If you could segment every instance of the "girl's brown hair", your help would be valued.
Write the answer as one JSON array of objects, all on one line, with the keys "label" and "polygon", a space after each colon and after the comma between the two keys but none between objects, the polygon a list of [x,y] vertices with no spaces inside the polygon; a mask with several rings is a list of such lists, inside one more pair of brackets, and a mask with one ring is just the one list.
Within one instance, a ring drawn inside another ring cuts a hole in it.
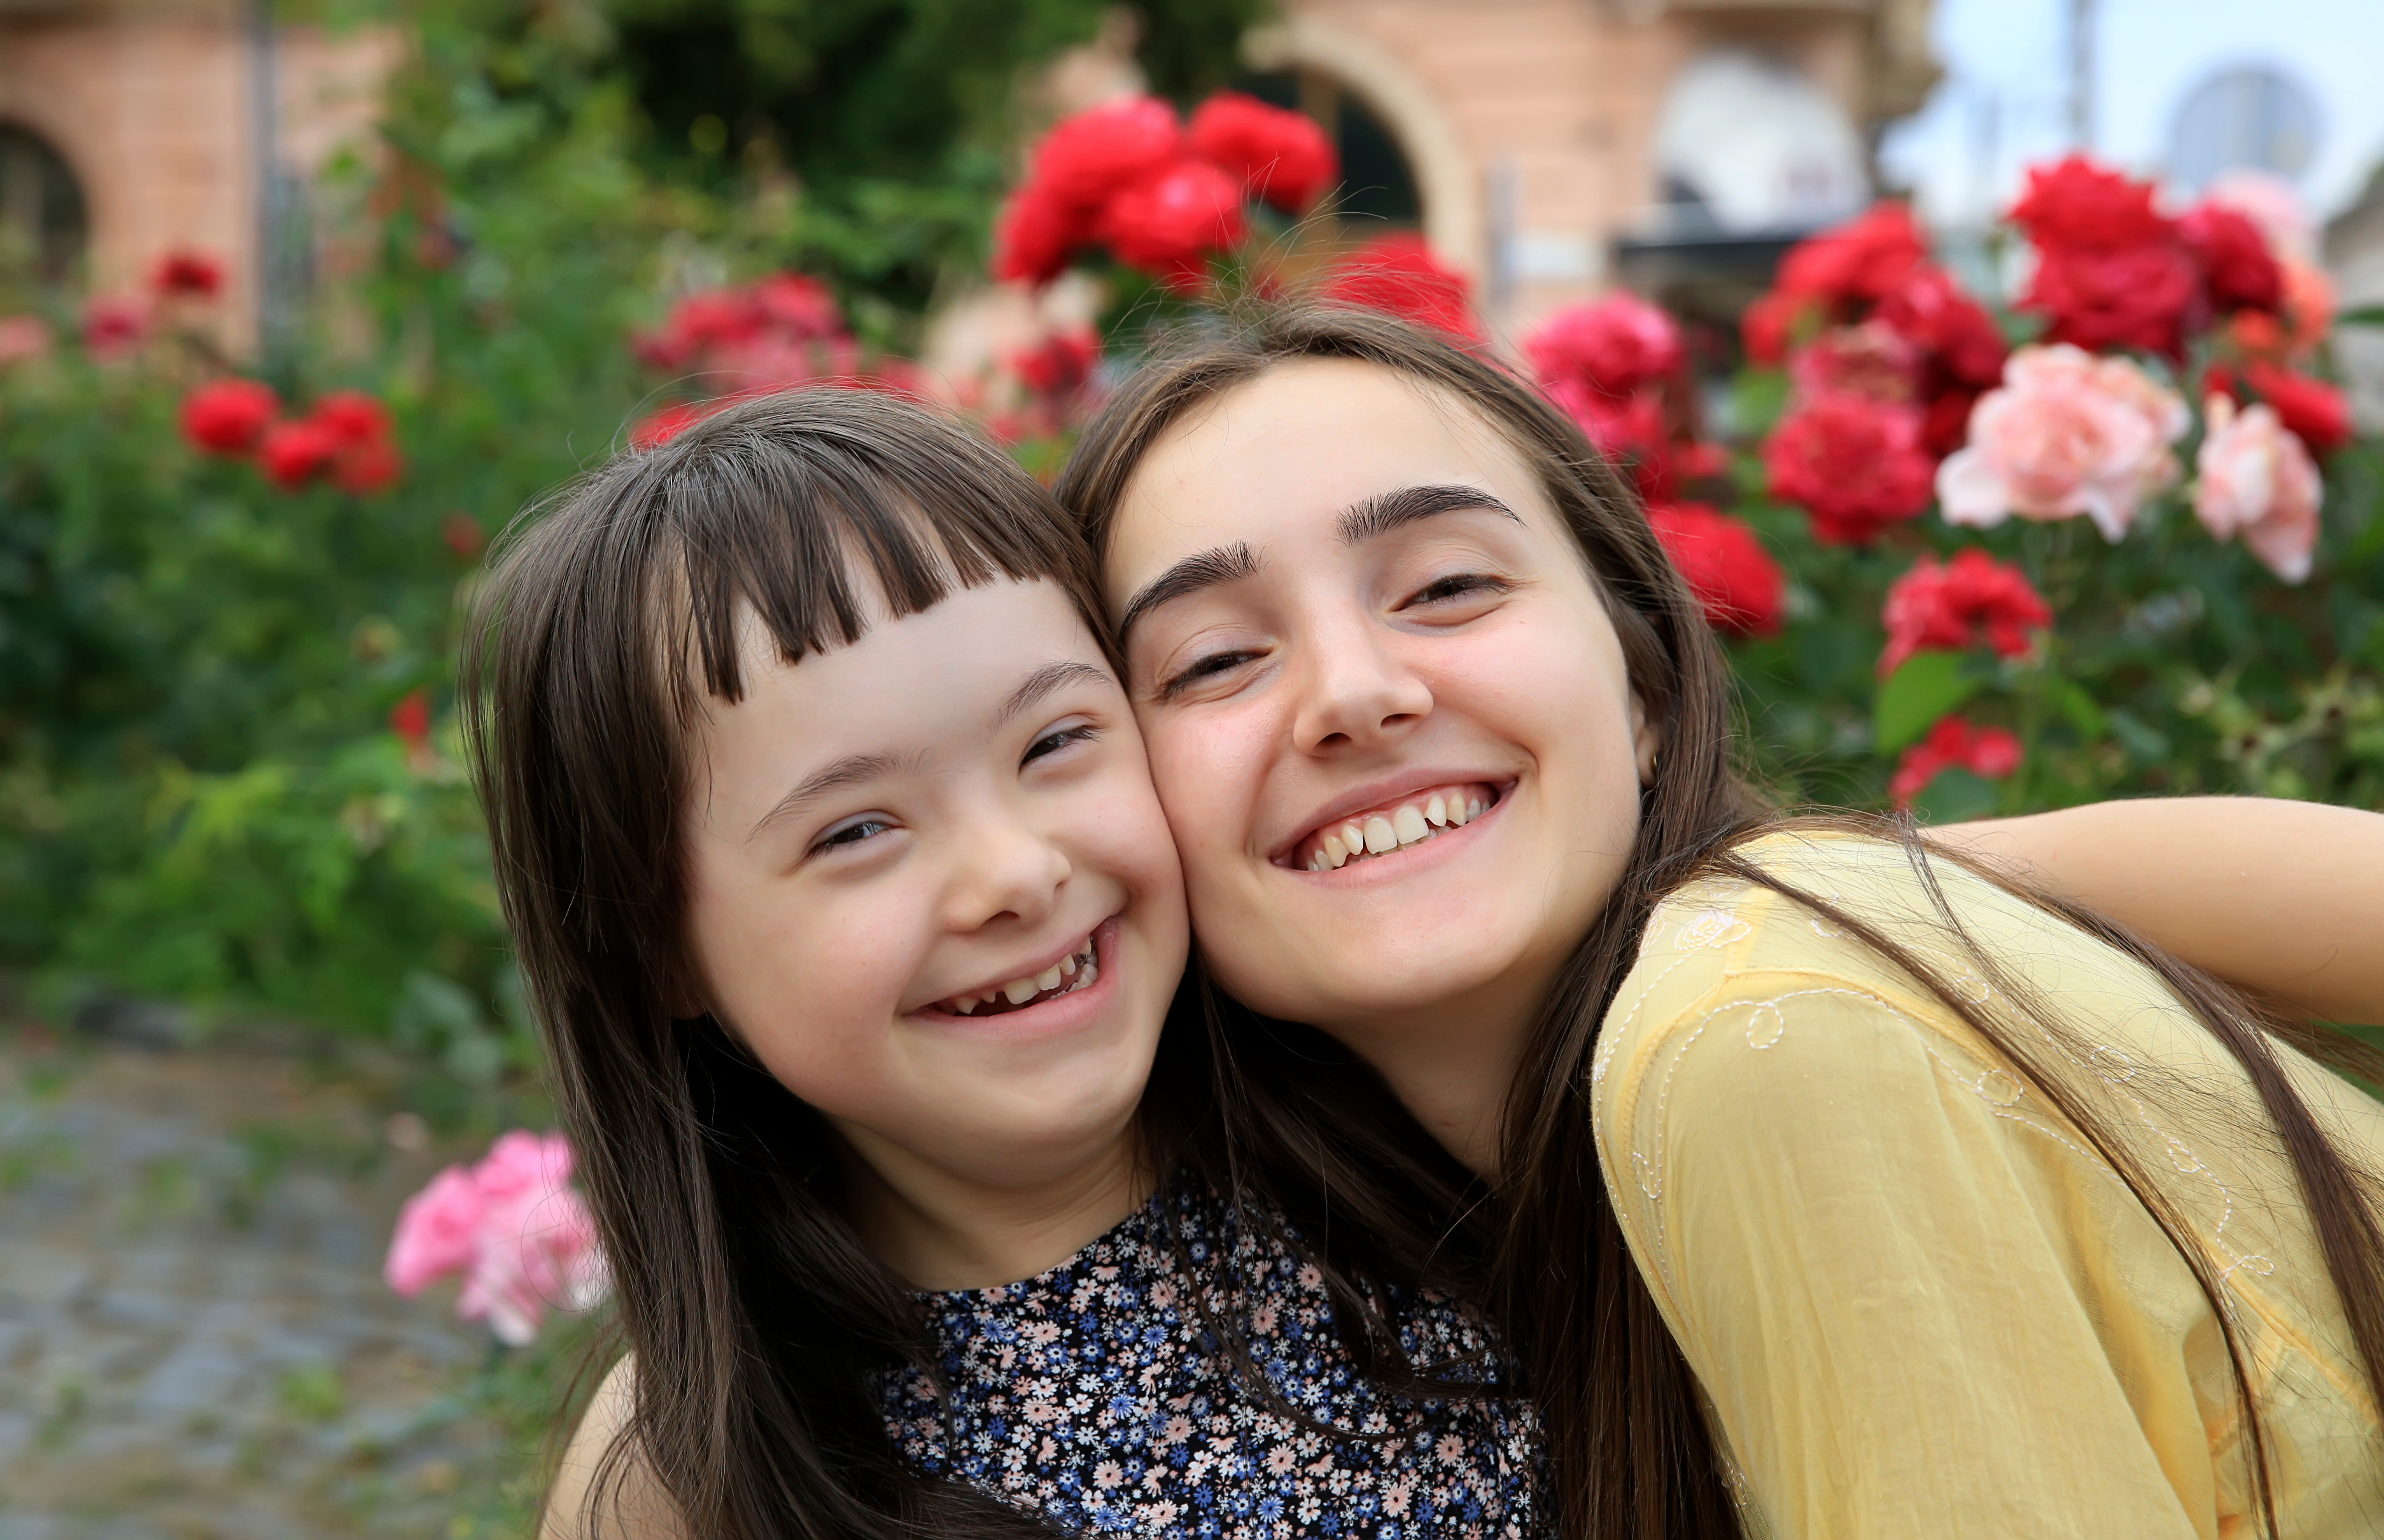
[{"label": "girl's brown hair", "polygon": [[[1732,679],[1725,657],[1627,487],[1571,422],[1515,377],[1473,354],[1386,317],[1334,307],[1260,309],[1154,361],[1125,384],[1086,431],[1056,488],[1102,554],[1143,457],[1186,415],[1288,361],[1328,359],[1365,363],[1400,374],[1494,427],[1530,466],[1583,554],[1620,639],[1633,689],[1664,733],[1660,772],[1643,797],[1637,842],[1615,891],[1571,954],[1534,1025],[1507,1106],[1497,1196],[1502,1225],[1489,1294],[1547,1429],[1552,1507],[1567,1537],[1737,1537],[1740,1526],[1689,1369],[1628,1248],[1597,1167],[1590,1069],[1598,1031],[1658,901],[1691,879],[1717,873],[1771,888],[1823,915],[1909,974],[2039,1085],[2144,1203],[2197,1279],[2229,1340],[2261,1509],[2275,1529],[2259,1416],[2218,1272],[2106,1115],[2069,1090],[2045,1041],[1988,1013],[1934,965],[1860,917],[1791,886],[1736,852],[1755,835],[1786,826],[1849,828],[1902,840],[1947,923],[1968,938],[1907,826],[1876,818],[1782,820],[1734,773]],[[1980,873],[2152,967],[2246,1071],[2291,1158],[2370,1385],[2384,1398],[2384,1236],[2371,1184],[2323,1134],[2272,1049],[2280,1037],[2331,1063],[2384,1081],[2384,1061],[2347,1037],[2277,1018],[2099,916],[1980,869]],[[1969,950],[2030,1025],[2064,1041],[2056,1013],[1974,944]],[[1263,1044],[1287,1029],[1245,1018],[1240,1034]],[[1243,1089],[1254,1106],[1271,1100],[1262,1072]]]},{"label": "girl's brown hair", "polygon": [[[863,1248],[844,1213],[839,1153],[830,1128],[707,1015],[675,1016],[697,997],[689,962],[680,818],[693,776],[692,737],[709,701],[740,698],[739,616],[750,611],[788,663],[859,640],[873,596],[896,618],[928,609],[956,589],[1016,578],[1055,581],[1101,631],[1086,548],[1051,496],[997,450],[925,410],[882,395],[827,389],[764,398],[713,416],[659,450],[617,457],[522,521],[503,545],[466,635],[461,683],[471,758],[490,827],[499,890],[615,1284],[620,1331],[638,1363],[633,1405],[594,1482],[587,1515],[596,1529],[637,1462],[659,1483],[689,1534],[713,1540],[1048,1534],[1041,1522],[964,1485],[924,1479],[904,1464],[884,1427],[875,1377],[905,1363],[937,1373],[925,1323],[902,1283]],[[1165,1032],[1137,1123],[1154,1168],[1185,1162],[1220,1191],[1269,1195],[1251,1221],[1278,1234],[1286,1219],[1323,1237],[1323,1183],[1372,1183],[1358,1221],[1310,1250],[1326,1265],[1352,1353],[1396,1383],[1407,1367],[1381,1303],[1393,1285],[1452,1281],[1428,1253],[1465,1177],[1427,1141],[1400,1143],[1396,1102],[1363,1075],[1295,1093],[1302,1117],[1242,1150],[1225,1142],[1232,1086],[1212,1058],[1197,986]],[[1230,1321],[1220,1321],[1229,1358],[1246,1365]]]}]

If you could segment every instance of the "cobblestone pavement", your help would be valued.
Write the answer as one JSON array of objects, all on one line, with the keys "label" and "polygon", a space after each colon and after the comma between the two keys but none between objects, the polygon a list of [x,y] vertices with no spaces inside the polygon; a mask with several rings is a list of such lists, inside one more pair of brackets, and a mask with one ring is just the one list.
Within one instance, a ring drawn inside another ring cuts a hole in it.
[{"label": "cobblestone pavement", "polygon": [[544,1360],[493,1361],[485,1332],[451,1317],[452,1289],[404,1301],[380,1282],[379,1261],[398,1205],[446,1158],[410,1114],[383,1115],[369,1086],[312,1074],[288,1056],[100,1047],[30,1030],[0,1033],[0,1540],[113,1540],[156,1536],[466,1536],[513,1532],[531,1501],[527,1475],[554,1365]]}]

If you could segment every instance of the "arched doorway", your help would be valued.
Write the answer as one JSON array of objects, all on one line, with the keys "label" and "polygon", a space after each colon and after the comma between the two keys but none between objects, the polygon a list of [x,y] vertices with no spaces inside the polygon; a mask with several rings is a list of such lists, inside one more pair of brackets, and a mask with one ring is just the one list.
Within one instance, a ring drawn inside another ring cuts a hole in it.
[{"label": "arched doorway", "polygon": [[43,137],[19,124],[0,120],[0,278],[22,273],[50,283],[67,279],[84,255],[89,242],[89,216],[81,185],[65,159]]}]

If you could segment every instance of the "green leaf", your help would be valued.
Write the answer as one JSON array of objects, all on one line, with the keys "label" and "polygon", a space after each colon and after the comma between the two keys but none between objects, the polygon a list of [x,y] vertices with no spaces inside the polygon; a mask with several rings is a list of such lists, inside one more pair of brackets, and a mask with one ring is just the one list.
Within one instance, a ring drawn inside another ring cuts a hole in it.
[{"label": "green leaf", "polygon": [[1939,826],[1965,822],[1994,813],[2000,795],[1995,785],[1965,769],[1955,767],[1942,772],[1916,800],[1916,810],[1928,824]]},{"label": "green leaf", "polygon": [[1983,682],[1962,653],[1929,650],[1915,654],[1881,684],[1875,700],[1873,721],[1875,747],[1880,754],[1892,754],[1922,737],[1936,721],[1963,705]]},{"label": "green leaf", "polygon": [[2351,309],[2338,314],[2335,319],[2336,326],[2376,326],[2384,325],[2384,304],[2370,304]]}]

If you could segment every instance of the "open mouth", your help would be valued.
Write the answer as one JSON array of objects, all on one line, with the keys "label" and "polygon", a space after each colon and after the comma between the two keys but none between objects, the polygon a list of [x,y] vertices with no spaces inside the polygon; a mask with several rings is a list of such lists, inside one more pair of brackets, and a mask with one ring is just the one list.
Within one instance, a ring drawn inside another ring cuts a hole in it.
[{"label": "open mouth", "polygon": [[980,993],[957,995],[936,1002],[931,1009],[965,1016],[982,1017],[1016,1012],[1093,986],[1099,980],[1097,933],[1089,934],[1058,962],[1037,974],[1009,980]]},{"label": "open mouth", "polygon": [[1408,793],[1390,802],[1323,823],[1298,840],[1283,863],[1297,870],[1322,872],[1393,854],[1466,826],[1496,805],[1504,794],[1499,787],[1484,782],[1455,783]]}]

